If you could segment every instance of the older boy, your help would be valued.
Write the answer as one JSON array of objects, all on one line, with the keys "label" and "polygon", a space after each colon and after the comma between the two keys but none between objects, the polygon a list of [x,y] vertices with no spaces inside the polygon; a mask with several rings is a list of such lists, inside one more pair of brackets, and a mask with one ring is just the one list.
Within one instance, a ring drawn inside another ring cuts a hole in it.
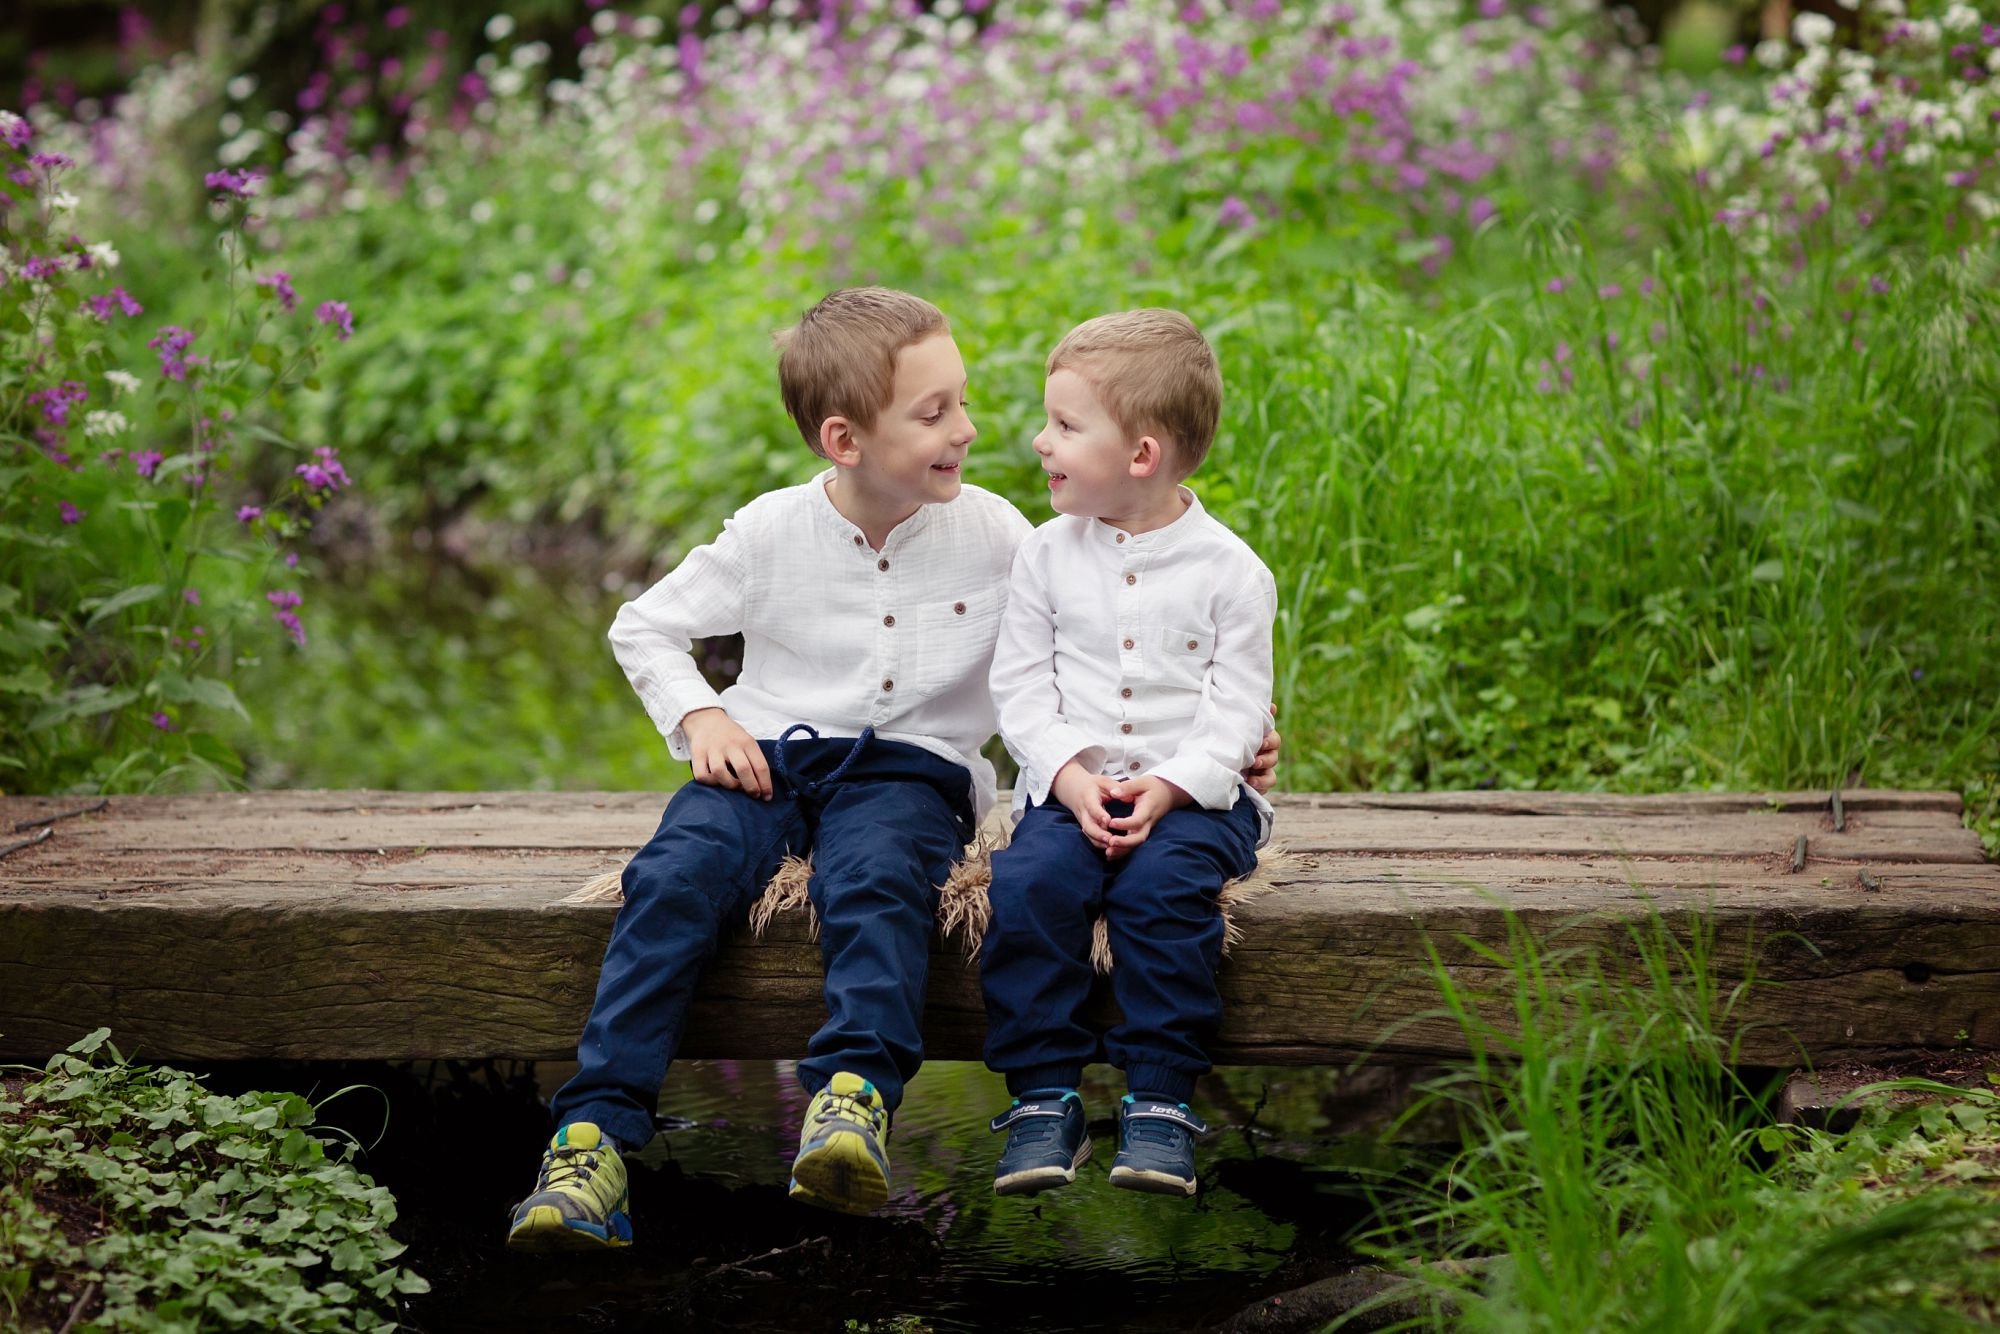
[{"label": "older boy", "polygon": [[[676,792],[654,837],[624,869],[624,894],[579,1049],[580,1071],[552,1099],[556,1126],[534,1192],[514,1210],[508,1244],[522,1250],[592,1249],[630,1244],[625,1168],[619,1156],[650,1141],[658,1092],[681,1038],[700,969],[788,854],[813,854],[828,1016],[796,1070],[810,1100],[789,1191],[797,1200],[847,1213],[869,1213],[888,1195],[888,1123],[921,1059],[920,1023],[936,894],[993,796],[994,771],[978,752],[995,728],[986,680],[1014,548],[1030,527],[1006,500],[960,482],[960,468],[976,432],[965,410],[966,371],[941,311],[907,293],[868,287],[832,292],[780,338],[780,391],[807,444],[832,465],[809,483],[766,494],[737,512],[717,538],[619,613],[610,632],[615,654],[676,757],[691,762],[695,782]],[[688,653],[694,638],[740,631],[746,639],[740,679],[719,695],[706,684]],[[1275,734],[1255,780],[1269,785]]]},{"label": "older boy", "polygon": [[1104,1036],[1103,1054],[1127,1076],[1111,1183],[1136,1190],[1187,1196],[1195,1191],[1194,1137],[1206,1128],[1187,1106],[1221,1010],[1215,977],[1224,927],[1215,902],[1225,882],[1248,873],[1270,832],[1271,806],[1241,776],[1259,746],[1271,684],[1275,581],[1258,557],[1180,483],[1199,466],[1217,428],[1222,388],[1213,352],[1193,324],[1177,311],[1139,310],[1088,320],[1065,337],[1047,360],[1046,425],[1035,440],[1058,515],[1023,541],[1015,560],[991,678],[1003,739],[1022,767],[1015,804],[1026,807],[1009,846],[992,857],[991,920],[982,949],[988,1065],[1005,1075],[1015,1103],[991,1124],[1009,1135],[994,1174],[997,1194],[1027,1194],[1069,1183],[1092,1149],[1077,1084],[1100,1045],[1078,1016],[1091,984],[1092,917],[1104,916],[1115,961],[1111,980],[1123,1019]]}]

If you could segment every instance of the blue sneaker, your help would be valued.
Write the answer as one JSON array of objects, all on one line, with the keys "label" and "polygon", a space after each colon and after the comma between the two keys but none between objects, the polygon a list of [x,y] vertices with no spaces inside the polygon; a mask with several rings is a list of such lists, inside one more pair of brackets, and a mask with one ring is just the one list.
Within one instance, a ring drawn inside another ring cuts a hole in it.
[{"label": "blue sneaker", "polygon": [[1158,1098],[1140,1098],[1128,1093],[1121,1101],[1118,1114],[1120,1144],[1108,1177],[1112,1185],[1150,1193],[1190,1196],[1196,1193],[1195,1138],[1208,1132],[1208,1126],[1191,1112],[1186,1104]]},{"label": "blue sneaker", "polygon": [[1015,1099],[1009,1109],[991,1120],[989,1128],[994,1134],[1006,1130],[1008,1137],[995,1169],[994,1190],[997,1195],[1029,1195],[1068,1184],[1075,1179],[1077,1167],[1091,1156],[1093,1146],[1087,1132],[1087,1118],[1079,1095],[1073,1090],[1043,1090]]}]

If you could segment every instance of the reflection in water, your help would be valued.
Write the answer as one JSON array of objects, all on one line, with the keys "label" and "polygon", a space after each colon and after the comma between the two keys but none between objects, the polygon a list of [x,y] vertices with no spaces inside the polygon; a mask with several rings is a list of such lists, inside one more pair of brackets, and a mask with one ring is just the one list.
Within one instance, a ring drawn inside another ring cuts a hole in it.
[{"label": "reflection in water", "polygon": [[[429,1331],[544,1329],[559,1320],[593,1329],[846,1330],[848,1320],[886,1331],[895,1317],[916,1317],[931,1329],[1196,1329],[1216,1321],[1261,1295],[1320,1275],[1341,1261],[1340,1235],[1366,1215],[1354,1205],[1353,1173],[1390,1166],[1372,1140],[1343,1138],[1347,1090],[1336,1071],[1231,1068],[1204,1079],[1196,1105],[1217,1131],[1201,1148],[1202,1193],[1187,1201],[1116,1190],[1104,1179],[1115,1145],[1112,1110],[1123,1088],[1115,1071],[1095,1066],[1084,1089],[1098,1151],[1072,1186],[1029,1199],[997,1199],[989,1186],[1000,1141],[985,1124],[1008,1100],[1000,1077],[971,1062],[932,1062],[911,1085],[891,1136],[893,1196],[877,1218],[851,1220],[793,1204],[783,1194],[806,1103],[788,1063],[717,1061],[676,1065],[661,1104],[664,1133],[632,1159],[637,1243],[629,1254],[563,1260],[509,1256],[492,1215],[437,1217],[435,1204],[403,1196],[417,1229],[434,1237],[410,1257],[439,1287],[410,1312],[414,1327]],[[517,1195],[533,1175],[533,1148],[500,1167]],[[545,1064],[535,1074],[544,1096],[570,1072]],[[1383,1102],[1373,1088],[1365,1095],[1378,1116]]]}]

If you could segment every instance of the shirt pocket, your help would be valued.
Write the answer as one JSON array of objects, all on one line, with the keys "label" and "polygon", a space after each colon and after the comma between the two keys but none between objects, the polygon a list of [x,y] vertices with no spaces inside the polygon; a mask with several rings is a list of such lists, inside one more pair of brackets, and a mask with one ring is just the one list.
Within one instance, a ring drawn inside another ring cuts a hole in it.
[{"label": "shirt pocket", "polygon": [[1212,633],[1205,629],[1165,628],[1152,632],[1148,666],[1151,680],[1165,687],[1198,691],[1203,688],[1212,659]]},{"label": "shirt pocket", "polygon": [[918,668],[913,687],[914,698],[927,699],[952,691],[975,687],[984,691],[995,646],[1003,605],[997,589],[932,599],[919,607],[913,628],[920,637],[915,658]]}]

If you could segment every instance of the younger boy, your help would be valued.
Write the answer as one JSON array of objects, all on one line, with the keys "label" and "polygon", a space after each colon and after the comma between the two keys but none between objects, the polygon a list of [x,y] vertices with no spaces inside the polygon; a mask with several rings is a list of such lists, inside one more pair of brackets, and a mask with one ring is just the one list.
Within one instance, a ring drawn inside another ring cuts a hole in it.
[{"label": "younger boy", "polygon": [[[792,1197],[841,1212],[868,1213],[888,1192],[887,1126],[921,1057],[920,1021],[937,893],[993,797],[994,771],[978,752],[995,728],[986,678],[1012,554],[1029,525],[1006,500],[960,482],[960,468],[975,433],[965,407],[966,370],[942,314],[927,301],[883,288],[833,292],[781,338],[781,392],[808,445],[833,465],[807,484],[767,493],[738,512],[715,539],[616,615],[613,650],[675,756],[691,762],[695,781],[675,793],[653,838],[623,870],[623,896],[578,1054],[581,1069],[552,1099],[556,1130],[534,1191],[513,1213],[508,1244],[523,1250],[592,1249],[630,1244],[625,1168],[618,1156],[650,1141],[658,1092],[682,1036],[699,971],[788,854],[812,854],[829,1016],[796,1071],[811,1098],[793,1170]],[[694,638],[741,631],[746,639],[740,679],[718,695],[689,657]]]},{"label": "younger boy", "polygon": [[1198,467],[1216,431],[1223,388],[1211,348],[1185,315],[1157,308],[1103,316],[1076,327],[1047,360],[1046,424],[1035,440],[1058,516],[1024,540],[1015,559],[991,677],[1002,737],[1022,768],[1015,803],[1026,808],[1007,848],[992,856],[991,919],[981,950],[989,1067],[1004,1074],[1015,1102],[991,1124],[1009,1135],[994,1174],[997,1194],[1026,1194],[1069,1183],[1092,1149],[1077,1084],[1100,1044],[1078,1016],[1091,985],[1092,918],[1104,916],[1114,959],[1112,985],[1123,1019],[1104,1036],[1103,1055],[1127,1074],[1111,1183],[1129,1189],[1186,1196],[1195,1193],[1194,1136],[1207,1128],[1187,1107],[1221,1013],[1215,974],[1224,927],[1215,901],[1226,882],[1249,873],[1270,831],[1271,807],[1241,776],[1259,747],[1271,685],[1275,581],[1252,549],[1206,512],[1182,481]]}]

